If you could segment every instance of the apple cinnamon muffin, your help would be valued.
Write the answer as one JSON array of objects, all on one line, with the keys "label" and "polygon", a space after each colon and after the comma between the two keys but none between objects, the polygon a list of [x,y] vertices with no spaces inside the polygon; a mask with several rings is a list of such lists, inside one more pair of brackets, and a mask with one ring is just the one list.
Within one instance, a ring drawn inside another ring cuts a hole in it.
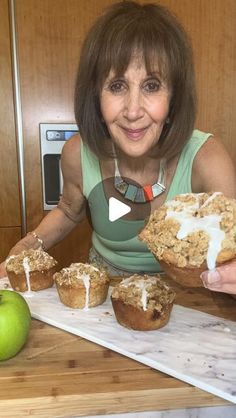
[{"label": "apple cinnamon muffin", "polygon": [[196,194],[192,193],[179,195],[172,200],[168,201],[151,215],[145,227],[139,235],[139,238],[146,243],[148,247],[157,259],[165,272],[172,278],[184,286],[197,287],[203,286],[200,275],[204,270],[212,269],[234,258],[236,254],[236,200],[228,198],[218,191],[214,193],[202,193]]},{"label": "apple cinnamon muffin", "polygon": [[14,290],[22,292],[29,291],[37,291],[48,288],[53,286],[54,282],[53,280],[53,276],[56,271],[57,261],[51,256],[40,248],[35,250],[33,249],[25,250],[20,253],[16,255],[9,256],[6,261],[6,269],[9,281],[11,285]]},{"label": "apple cinnamon muffin", "polygon": [[115,286],[112,292],[111,299],[115,315],[118,322],[125,327],[137,330],[141,330],[145,331],[158,329],[166,325],[169,320],[175,296],[175,292],[159,277],[146,275],[142,276],[135,274],[122,280],[119,284]]},{"label": "apple cinnamon muffin", "polygon": [[93,265],[81,263],[73,263],[68,267],[63,269],[54,275],[54,279],[60,300],[64,304],[72,308],[87,309],[101,304],[106,300],[109,286],[109,278],[105,272],[100,270]]}]

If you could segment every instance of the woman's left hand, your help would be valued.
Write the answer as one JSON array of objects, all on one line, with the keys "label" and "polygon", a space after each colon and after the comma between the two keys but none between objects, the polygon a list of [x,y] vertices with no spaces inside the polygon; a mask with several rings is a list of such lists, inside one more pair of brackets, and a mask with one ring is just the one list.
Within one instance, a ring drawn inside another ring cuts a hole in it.
[{"label": "woman's left hand", "polygon": [[212,291],[228,293],[236,296],[236,261],[220,266],[213,270],[206,271],[201,274],[201,278],[205,287]]}]

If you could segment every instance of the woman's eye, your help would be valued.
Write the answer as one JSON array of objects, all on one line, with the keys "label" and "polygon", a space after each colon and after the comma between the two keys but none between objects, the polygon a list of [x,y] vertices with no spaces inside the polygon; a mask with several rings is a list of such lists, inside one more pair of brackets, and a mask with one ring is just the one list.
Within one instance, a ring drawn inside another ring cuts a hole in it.
[{"label": "woman's eye", "polygon": [[123,82],[121,81],[115,81],[110,84],[109,89],[111,92],[116,93],[122,92],[125,88],[125,86]]},{"label": "woman's eye", "polygon": [[150,93],[159,91],[161,85],[159,81],[155,80],[151,80],[147,81],[144,85],[144,87],[145,91]]}]

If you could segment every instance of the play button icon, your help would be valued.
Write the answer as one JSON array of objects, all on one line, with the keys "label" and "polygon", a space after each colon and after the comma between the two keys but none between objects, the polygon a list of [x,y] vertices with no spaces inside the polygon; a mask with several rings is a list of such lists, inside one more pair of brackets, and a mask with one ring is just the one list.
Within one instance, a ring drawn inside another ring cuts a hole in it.
[{"label": "play button icon", "polygon": [[[140,203],[134,202],[124,196],[114,187],[115,181],[115,177],[110,177],[98,182],[91,190],[87,198],[88,202],[87,210],[88,209],[87,215],[92,229],[94,233],[92,238],[94,241],[98,240],[102,241],[102,244],[110,248],[108,243],[112,241],[115,248],[117,242],[127,242],[127,249],[129,246],[129,240],[130,240],[138,236],[150,214],[151,210],[151,206],[150,202]],[[126,179],[127,182],[131,183],[132,179]],[[88,181],[87,187],[91,186]],[[93,183],[93,179],[91,177],[91,183]]]},{"label": "play button icon", "polygon": [[113,222],[122,217],[131,211],[131,207],[123,203],[119,200],[113,197],[110,197],[109,200],[109,221],[112,222]]}]

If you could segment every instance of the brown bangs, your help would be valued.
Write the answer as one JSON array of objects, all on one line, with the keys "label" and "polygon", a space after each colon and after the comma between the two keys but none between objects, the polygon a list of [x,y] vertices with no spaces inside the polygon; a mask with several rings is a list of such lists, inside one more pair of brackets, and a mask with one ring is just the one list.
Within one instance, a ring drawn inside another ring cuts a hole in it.
[{"label": "brown bangs", "polygon": [[113,70],[116,76],[123,76],[132,59],[137,57],[140,61],[145,63],[146,70],[149,75],[157,71],[162,79],[170,83],[171,79],[169,72],[169,64],[164,44],[165,42],[157,32],[156,28],[146,23],[143,19],[139,19],[133,19],[130,23],[129,19],[126,25],[124,23],[119,27],[109,28],[109,32],[105,34],[106,38],[106,42],[101,47],[97,65],[98,71],[98,85],[101,88],[111,69]]}]

